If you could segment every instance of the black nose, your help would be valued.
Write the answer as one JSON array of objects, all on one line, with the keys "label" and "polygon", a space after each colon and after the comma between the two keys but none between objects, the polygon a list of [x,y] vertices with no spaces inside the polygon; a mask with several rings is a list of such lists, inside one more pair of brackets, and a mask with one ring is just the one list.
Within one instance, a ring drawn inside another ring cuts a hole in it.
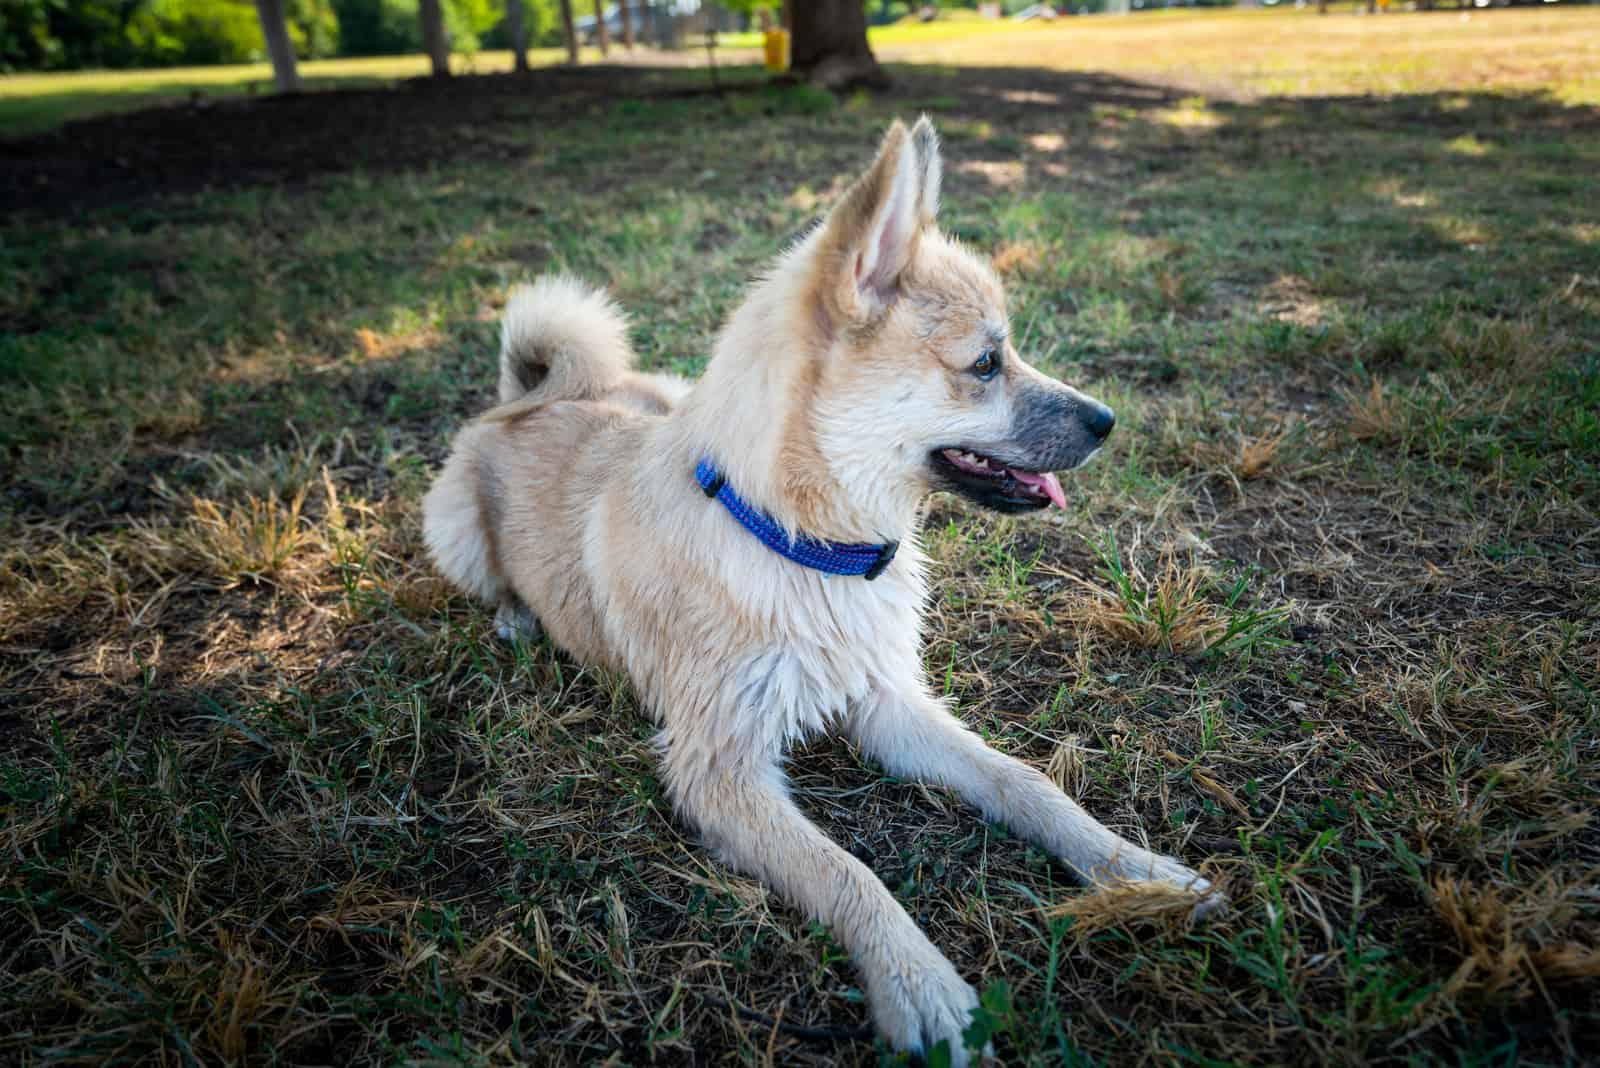
[{"label": "black nose", "polygon": [[1112,430],[1116,422],[1114,413],[1108,406],[1090,401],[1087,406],[1082,418],[1085,426],[1096,439],[1101,440],[1105,439]]}]

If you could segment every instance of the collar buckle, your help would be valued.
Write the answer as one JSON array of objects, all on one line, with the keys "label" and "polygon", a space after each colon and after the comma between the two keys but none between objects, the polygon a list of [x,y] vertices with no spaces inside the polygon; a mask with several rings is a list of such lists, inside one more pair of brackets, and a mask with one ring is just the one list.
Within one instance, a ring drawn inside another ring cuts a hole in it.
[{"label": "collar buckle", "polygon": [[897,552],[899,545],[899,541],[890,541],[883,546],[876,560],[868,570],[863,573],[863,578],[867,581],[872,581],[881,575],[893,560]]}]

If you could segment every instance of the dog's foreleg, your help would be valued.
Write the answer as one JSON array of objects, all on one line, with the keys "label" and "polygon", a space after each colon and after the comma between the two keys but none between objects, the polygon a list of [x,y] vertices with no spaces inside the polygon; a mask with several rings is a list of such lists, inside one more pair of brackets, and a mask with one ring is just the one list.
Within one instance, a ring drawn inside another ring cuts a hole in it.
[{"label": "dog's foreleg", "polygon": [[849,728],[852,738],[887,770],[898,776],[934,782],[954,789],[990,819],[1050,851],[1084,880],[1099,884],[1123,881],[1153,881],[1189,889],[1201,896],[1195,914],[1202,917],[1225,903],[1207,880],[1178,861],[1146,850],[1111,831],[1055,786],[1044,774],[1019,760],[996,751],[965,726],[937,699],[920,690],[907,695],[880,691],[854,711]]},{"label": "dog's foreleg", "polygon": [[669,777],[679,808],[728,865],[756,877],[831,930],[851,954],[862,976],[877,1027],[895,1047],[925,1054],[942,1039],[948,1042],[954,1066],[969,1063],[962,1037],[977,1001],[976,993],[918,927],[883,884],[866,866],[827,837],[792,803],[777,765],[708,771],[696,776],[673,775],[669,748]]}]

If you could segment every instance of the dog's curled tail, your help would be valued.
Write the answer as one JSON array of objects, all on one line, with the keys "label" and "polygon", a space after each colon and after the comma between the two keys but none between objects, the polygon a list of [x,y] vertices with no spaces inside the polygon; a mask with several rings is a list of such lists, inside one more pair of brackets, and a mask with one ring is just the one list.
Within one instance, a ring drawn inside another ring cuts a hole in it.
[{"label": "dog's curled tail", "polygon": [[542,398],[561,400],[593,398],[605,392],[630,370],[634,360],[627,338],[627,324],[620,310],[604,292],[567,275],[552,275],[513,289],[503,318],[498,398],[503,405],[537,391]]}]

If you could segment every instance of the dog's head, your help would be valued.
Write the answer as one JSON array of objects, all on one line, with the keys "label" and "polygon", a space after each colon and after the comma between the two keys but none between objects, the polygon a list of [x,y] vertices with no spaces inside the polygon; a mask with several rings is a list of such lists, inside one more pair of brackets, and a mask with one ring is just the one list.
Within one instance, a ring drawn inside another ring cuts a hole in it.
[{"label": "dog's head", "polygon": [[1054,472],[1078,467],[1098,450],[1115,423],[1111,409],[1029,366],[1014,345],[1000,282],[986,263],[940,232],[937,224],[942,166],[937,135],[925,117],[911,131],[898,121],[891,126],[875,161],[832,211],[817,238],[814,283],[816,325],[826,352],[816,383],[812,416],[817,447],[843,482],[917,495],[944,488],[993,509],[1014,513],[1066,502]]}]

